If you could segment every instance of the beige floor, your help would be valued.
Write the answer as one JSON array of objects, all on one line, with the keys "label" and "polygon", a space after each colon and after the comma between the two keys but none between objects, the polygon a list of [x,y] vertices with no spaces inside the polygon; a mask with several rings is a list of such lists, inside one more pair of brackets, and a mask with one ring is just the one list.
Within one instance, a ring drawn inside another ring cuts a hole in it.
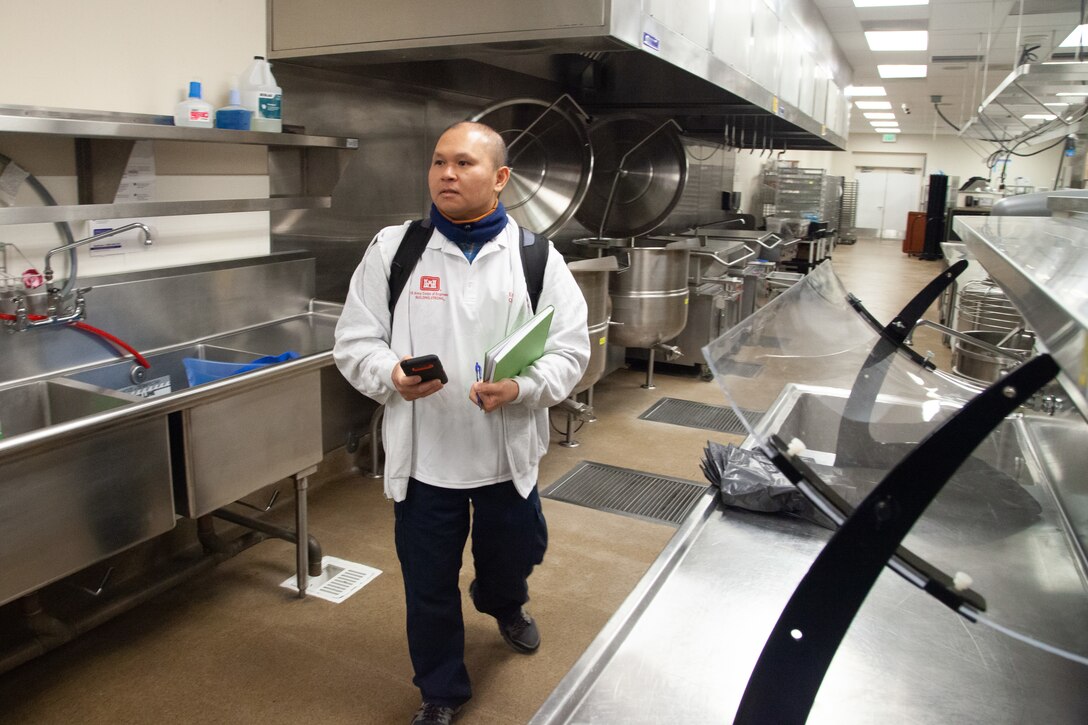
[{"label": "beige floor", "polygon": [[[380,482],[353,475],[323,485],[311,495],[311,530],[330,555],[378,567],[384,574],[339,606],[313,598],[301,602],[277,585],[293,573],[294,550],[282,541],[263,542],[190,583],[166,593],[61,648],[0,677],[0,723],[406,723],[418,703],[406,651],[402,583],[392,545],[392,507],[382,496]],[[476,694],[457,722],[493,724],[521,723],[528,720],[612,614],[674,533],[671,527],[545,499],[551,542],[547,558],[531,579],[532,600],[529,607],[540,623],[544,646],[533,656],[514,655],[499,639],[492,621],[466,606],[466,657]],[[552,447],[540,472],[543,489],[579,461],[586,460],[700,481],[698,462],[707,439],[737,443],[740,439],[689,428],[639,420],[637,416],[662,396],[724,404],[718,388],[691,375],[657,374],[657,390],[643,390],[644,372],[623,369],[599,382],[594,401],[599,420],[578,431],[579,448]],[[863,240],[834,252],[834,266],[846,284],[883,322],[943,267],[941,262],[923,262],[901,255],[898,241]],[[919,347],[940,350],[939,342],[919,334]],[[463,584],[472,579],[470,557],[466,557]]]}]

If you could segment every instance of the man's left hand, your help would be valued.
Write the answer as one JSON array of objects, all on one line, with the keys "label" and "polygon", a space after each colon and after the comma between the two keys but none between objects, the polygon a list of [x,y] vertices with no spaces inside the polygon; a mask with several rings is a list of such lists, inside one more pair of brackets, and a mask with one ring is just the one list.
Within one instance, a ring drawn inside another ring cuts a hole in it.
[{"label": "man's left hand", "polygon": [[514,400],[518,397],[520,390],[517,382],[509,378],[494,383],[484,382],[477,382],[472,385],[469,392],[469,397],[473,404],[480,406],[486,412],[491,412]]}]

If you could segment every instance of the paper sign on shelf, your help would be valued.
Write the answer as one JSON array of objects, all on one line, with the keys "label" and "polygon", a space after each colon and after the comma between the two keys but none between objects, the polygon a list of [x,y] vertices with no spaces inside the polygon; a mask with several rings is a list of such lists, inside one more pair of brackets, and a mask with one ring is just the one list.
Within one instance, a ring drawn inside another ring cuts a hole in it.
[{"label": "paper sign on shelf", "polygon": [[140,140],[135,142],[115,197],[115,202],[153,201],[155,189],[155,166],[153,150],[150,140]]}]

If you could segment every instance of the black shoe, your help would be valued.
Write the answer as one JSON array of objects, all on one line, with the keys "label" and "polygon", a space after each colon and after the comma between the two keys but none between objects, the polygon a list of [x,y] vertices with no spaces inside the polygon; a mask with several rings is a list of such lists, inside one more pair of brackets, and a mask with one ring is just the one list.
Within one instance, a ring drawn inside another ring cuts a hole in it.
[{"label": "black shoe", "polygon": [[540,634],[534,619],[521,608],[516,616],[508,622],[499,622],[498,626],[500,633],[504,640],[511,648],[520,653],[527,654],[533,653],[539,648],[541,640]]},{"label": "black shoe", "polygon": [[[528,654],[536,651],[539,647],[541,639],[535,620],[522,609],[521,608],[512,620],[505,622],[498,622],[498,628],[503,639],[511,648],[520,653]],[[477,581],[474,578],[469,586],[468,593],[474,604]]]},{"label": "black shoe", "polygon": [[416,713],[410,725],[449,725],[460,708],[439,705],[424,701]]}]

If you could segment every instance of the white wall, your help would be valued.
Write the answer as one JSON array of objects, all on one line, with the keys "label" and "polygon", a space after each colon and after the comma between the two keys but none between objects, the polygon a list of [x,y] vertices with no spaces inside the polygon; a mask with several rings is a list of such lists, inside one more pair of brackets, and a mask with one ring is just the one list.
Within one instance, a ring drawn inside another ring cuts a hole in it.
[{"label": "white wall", "polygon": [[[985,156],[997,147],[993,144],[972,141],[970,146],[954,135],[899,135],[895,143],[883,143],[879,134],[859,133],[850,136],[846,151],[790,151],[777,158],[798,161],[799,166],[807,168],[823,168],[830,174],[853,180],[857,165],[872,165],[883,155],[889,156],[889,166],[899,166],[897,159],[906,156],[923,159],[925,175],[941,172],[960,179],[961,185],[973,176],[992,178],[992,184],[997,187],[999,171],[992,174],[986,167]],[[1038,189],[1051,188],[1061,155],[1060,146],[1029,157],[1012,157],[1006,175],[1006,183],[1011,185],[1017,177],[1025,177]],[[759,210],[751,206],[754,202],[762,165],[767,159],[749,155],[748,151],[738,151],[734,189],[742,192],[744,210],[758,215]],[[1029,153],[1039,149],[1028,147],[1018,151]]]},{"label": "white wall", "polygon": [[[254,55],[266,53],[266,0],[95,0],[89,3],[76,0],[0,0],[4,37],[0,50],[0,104],[118,112],[172,115],[190,80],[201,80],[205,99],[215,106],[224,105],[232,77],[242,73]],[[184,217],[161,217],[147,220],[159,232],[154,246],[115,256],[90,258],[85,248],[80,255],[81,275],[166,266],[264,254],[270,250],[268,212]],[[260,197],[268,195],[267,154],[263,147],[186,144],[182,152],[159,143],[156,148],[156,200],[209,199]],[[40,178],[61,203],[74,203],[76,192],[73,147],[71,141],[0,133],[0,151]],[[52,224],[0,226],[0,241],[13,242],[39,267],[45,251],[61,239]],[[41,203],[24,185],[17,198],[18,205]],[[86,224],[73,224],[76,236],[86,233]]]},{"label": "white wall", "polygon": [[[900,135],[896,143],[882,143],[880,134],[860,133],[851,136],[846,153],[832,154],[830,174],[852,176],[855,166],[854,153],[905,153],[926,155],[925,175],[942,172],[950,176],[958,176],[962,182],[973,176],[992,177],[992,183],[996,186],[1000,172],[991,173],[986,167],[985,156],[997,148],[994,144],[974,141],[966,143],[955,135]],[[1005,183],[1012,184],[1017,176],[1027,177],[1037,188],[1051,188],[1061,155],[1060,145],[1033,156],[1025,157],[1013,156],[1008,166]],[[1046,146],[1026,147],[1017,150],[1023,153],[1030,153]]]},{"label": "white wall", "polygon": [[0,101],[6,104],[33,105],[170,115],[189,79],[203,81],[208,99],[215,103],[225,99],[230,74],[240,75],[254,54],[266,53],[265,0],[91,0],[0,0],[0,15],[3,19],[4,41],[0,46]]}]

